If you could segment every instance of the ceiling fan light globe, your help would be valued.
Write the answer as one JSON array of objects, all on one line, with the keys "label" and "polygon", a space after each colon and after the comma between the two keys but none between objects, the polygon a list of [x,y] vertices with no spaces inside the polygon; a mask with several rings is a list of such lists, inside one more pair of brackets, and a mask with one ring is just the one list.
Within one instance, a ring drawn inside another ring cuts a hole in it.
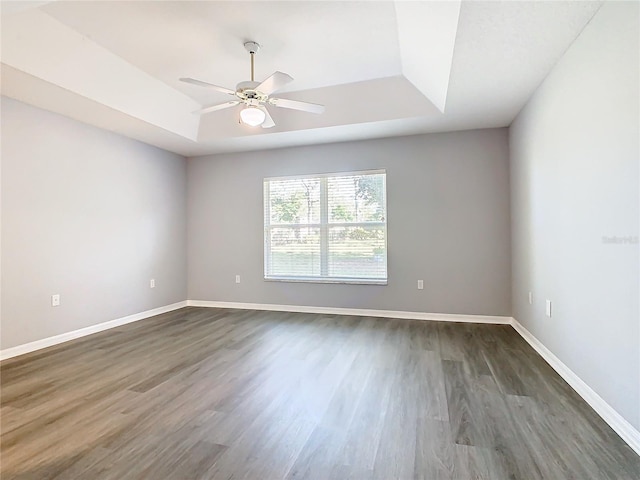
[{"label": "ceiling fan light globe", "polygon": [[265,120],[266,116],[264,112],[260,109],[252,106],[249,106],[240,111],[241,121],[245,124],[251,126],[258,126],[262,124]]}]

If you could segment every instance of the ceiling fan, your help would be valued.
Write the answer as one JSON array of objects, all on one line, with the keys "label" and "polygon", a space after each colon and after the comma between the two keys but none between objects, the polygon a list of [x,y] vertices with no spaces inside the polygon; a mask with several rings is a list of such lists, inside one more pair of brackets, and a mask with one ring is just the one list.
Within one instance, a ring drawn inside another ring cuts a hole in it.
[{"label": "ceiling fan", "polygon": [[323,112],[325,108],[323,105],[286,99],[270,97],[270,95],[294,80],[288,74],[277,71],[261,83],[254,81],[254,57],[260,47],[258,43],[251,41],[244,43],[245,49],[249,52],[251,60],[251,80],[238,83],[235,90],[230,89],[192,78],[180,78],[180,81],[195,85],[213,89],[236,97],[237,99],[205,107],[193,113],[204,114],[240,105],[245,105],[240,112],[240,118],[243,123],[252,126],[262,126],[262,128],[272,128],[275,124],[269,113],[267,105],[319,114]]}]

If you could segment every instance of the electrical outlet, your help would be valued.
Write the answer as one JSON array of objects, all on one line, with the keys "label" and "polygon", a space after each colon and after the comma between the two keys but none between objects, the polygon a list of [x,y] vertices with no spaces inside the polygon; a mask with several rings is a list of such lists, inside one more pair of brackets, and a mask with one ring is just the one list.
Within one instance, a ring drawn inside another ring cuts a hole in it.
[{"label": "electrical outlet", "polygon": [[552,315],[552,304],[551,300],[546,299],[546,316],[551,317]]},{"label": "electrical outlet", "polygon": [[51,306],[55,307],[60,305],[60,294],[53,294],[55,295],[51,295]]},{"label": "electrical outlet", "polygon": [[241,280],[240,279],[240,275],[236,275],[235,278],[235,283],[239,284]]},{"label": "electrical outlet", "polygon": [[150,288],[155,288],[155,279],[150,279]]},{"label": "electrical outlet", "polygon": [[528,292],[528,300],[529,304],[532,304],[533,303],[533,299],[532,292]]},{"label": "electrical outlet", "polygon": [[421,290],[424,288],[424,284],[423,280],[418,280],[417,283],[417,287],[420,291]]}]

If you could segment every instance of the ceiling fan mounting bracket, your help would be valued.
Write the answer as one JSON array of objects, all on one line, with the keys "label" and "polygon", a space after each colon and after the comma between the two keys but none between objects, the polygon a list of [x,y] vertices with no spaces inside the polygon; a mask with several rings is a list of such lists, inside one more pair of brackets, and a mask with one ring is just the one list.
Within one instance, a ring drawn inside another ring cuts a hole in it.
[{"label": "ceiling fan mounting bracket", "polygon": [[252,53],[254,54],[258,52],[261,46],[256,42],[252,41],[248,41],[244,43],[245,50],[246,49],[250,54]]}]

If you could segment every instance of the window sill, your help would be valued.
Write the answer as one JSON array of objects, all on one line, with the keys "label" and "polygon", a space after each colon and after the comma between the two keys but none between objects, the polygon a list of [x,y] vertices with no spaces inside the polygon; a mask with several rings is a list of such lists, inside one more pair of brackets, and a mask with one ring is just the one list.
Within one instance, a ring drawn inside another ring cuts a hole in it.
[{"label": "window sill", "polygon": [[301,283],[337,284],[362,285],[378,285],[385,286],[389,283],[387,280],[377,279],[362,279],[340,278],[328,278],[306,277],[284,277],[271,276],[263,278],[266,281],[280,282]]}]

